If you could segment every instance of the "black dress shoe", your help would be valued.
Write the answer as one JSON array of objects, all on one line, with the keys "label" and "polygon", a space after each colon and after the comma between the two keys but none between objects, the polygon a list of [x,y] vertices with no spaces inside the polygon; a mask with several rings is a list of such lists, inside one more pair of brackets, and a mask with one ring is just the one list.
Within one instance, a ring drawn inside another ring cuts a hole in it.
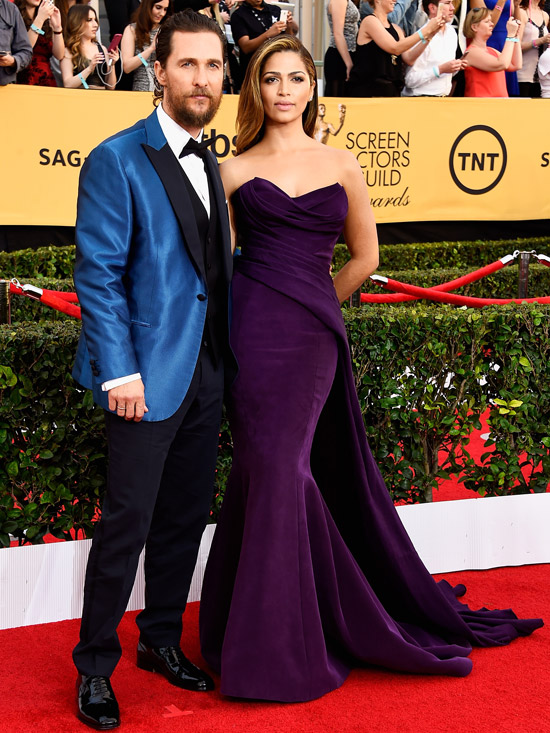
[{"label": "black dress shoe", "polygon": [[80,720],[89,726],[101,731],[114,729],[120,725],[119,707],[108,677],[96,675],[80,675],[77,679],[77,696],[78,710],[77,715]]},{"label": "black dress shoe", "polygon": [[192,691],[208,691],[213,690],[215,686],[213,681],[209,675],[200,669],[187,659],[179,647],[175,646],[155,648],[148,647],[140,641],[137,650],[137,666],[141,669],[158,672],[164,675],[171,684]]}]

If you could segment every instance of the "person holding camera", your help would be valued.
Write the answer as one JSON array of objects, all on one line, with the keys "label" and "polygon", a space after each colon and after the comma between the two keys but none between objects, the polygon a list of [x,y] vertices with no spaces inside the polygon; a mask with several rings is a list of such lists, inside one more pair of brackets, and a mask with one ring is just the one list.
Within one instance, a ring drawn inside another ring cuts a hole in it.
[{"label": "person holding camera", "polygon": [[520,19],[523,25],[524,31],[521,42],[523,64],[517,73],[520,93],[520,97],[536,98],[541,96],[541,90],[537,70],[539,59],[550,43],[550,35],[548,31],[549,17],[548,13],[543,10],[544,0],[536,1],[532,3],[531,0],[521,0]]},{"label": "person holding camera", "polygon": [[423,7],[430,19],[440,16],[446,22],[431,39],[429,43],[424,44],[420,41],[411,51],[407,61],[408,65],[405,72],[405,86],[402,92],[402,96],[432,96],[441,97],[451,95],[453,75],[466,66],[465,60],[456,58],[457,44],[457,33],[451,24],[455,12],[453,0],[423,0]]},{"label": "person holding camera", "polygon": [[101,89],[114,89],[116,85],[116,75],[114,63],[118,60],[119,56],[118,50],[109,51],[97,41],[96,36],[99,26],[95,11],[90,5],[74,5],[68,13],[67,40],[67,46],[65,55],[61,62],[61,70],[64,88]]},{"label": "person holding camera", "polygon": [[15,5],[7,0],[0,0],[0,86],[6,85],[15,82],[17,73],[28,65],[32,57],[32,47],[28,39],[23,19],[19,10]]},{"label": "person holding camera", "polygon": [[244,78],[248,64],[254,53],[267,39],[275,37],[283,33],[294,35],[298,32],[298,27],[294,20],[290,11],[282,10],[277,6],[261,0],[245,0],[231,17],[231,25],[234,42],[239,46],[241,71]]},{"label": "person holding camera", "polygon": [[515,71],[522,67],[522,53],[520,40],[518,36],[521,24],[517,19],[511,18],[507,21],[506,26],[507,37],[502,52],[488,46],[487,42],[490,37],[495,26],[489,10],[485,7],[469,10],[465,21],[463,30],[465,37],[471,41],[468,47],[467,63],[465,69],[465,97],[509,97],[506,80],[505,71]]},{"label": "person holding camera", "polygon": [[350,95],[357,97],[399,97],[404,85],[404,73],[403,60],[407,63],[416,57],[411,49],[420,42],[424,48],[446,22],[440,17],[434,17],[421,29],[406,37],[403,31],[400,27],[389,21],[388,16],[395,4],[394,0],[369,0],[374,12],[362,20],[359,30],[353,68],[350,75],[349,85]]},{"label": "person holding camera", "polygon": [[29,41],[33,50],[31,61],[27,67],[19,72],[17,76],[17,83],[22,84],[56,87],[57,83],[50,64],[52,56],[59,61],[63,58],[65,51],[60,11],[52,0],[15,0],[15,4],[18,6],[27,29]]},{"label": "person holding camera", "polygon": [[121,53],[124,71],[128,73],[133,73],[132,91],[154,91],[155,85],[154,63],[156,58],[155,51],[156,37],[162,23],[170,13],[170,0],[142,0],[133,17],[133,22],[126,27],[123,34],[121,44]]}]

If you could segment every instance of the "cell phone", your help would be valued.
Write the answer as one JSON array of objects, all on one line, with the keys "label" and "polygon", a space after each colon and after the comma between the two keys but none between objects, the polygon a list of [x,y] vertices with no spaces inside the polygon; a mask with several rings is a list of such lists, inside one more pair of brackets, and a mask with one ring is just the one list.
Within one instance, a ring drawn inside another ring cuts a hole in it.
[{"label": "cell phone", "polygon": [[9,55],[9,52],[7,51],[0,51],[0,57],[3,56]]},{"label": "cell phone", "polygon": [[284,9],[282,9],[280,13],[279,21],[282,22],[286,23],[288,18],[289,11]]},{"label": "cell phone", "polygon": [[114,35],[108,48],[108,53],[115,51],[118,47],[122,38],[122,34],[119,33]]}]

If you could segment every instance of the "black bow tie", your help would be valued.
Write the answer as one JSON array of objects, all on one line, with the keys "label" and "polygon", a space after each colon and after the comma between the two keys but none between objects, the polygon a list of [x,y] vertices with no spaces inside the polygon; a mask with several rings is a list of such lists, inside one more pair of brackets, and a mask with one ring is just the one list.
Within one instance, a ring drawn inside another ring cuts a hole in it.
[{"label": "black bow tie", "polygon": [[206,157],[207,148],[213,144],[214,138],[208,138],[203,140],[199,143],[192,138],[190,138],[182,150],[179,156],[180,159],[190,154],[195,154],[202,158]]}]

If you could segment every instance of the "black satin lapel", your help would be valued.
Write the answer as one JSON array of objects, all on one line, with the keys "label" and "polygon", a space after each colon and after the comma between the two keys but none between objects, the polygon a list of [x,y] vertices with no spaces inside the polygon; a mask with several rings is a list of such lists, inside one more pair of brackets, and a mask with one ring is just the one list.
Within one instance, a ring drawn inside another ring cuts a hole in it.
[{"label": "black satin lapel", "polygon": [[185,186],[182,181],[180,165],[167,143],[159,150],[143,143],[144,149],[161,180],[170,201],[179,224],[191,258],[196,268],[206,282],[201,245],[192,203]]},{"label": "black satin lapel", "polygon": [[207,169],[216,201],[218,216],[219,227],[221,232],[222,244],[222,251],[224,259],[224,265],[228,280],[231,280],[233,263],[232,258],[230,231],[226,199],[224,190],[219,171],[217,160],[214,155],[210,150],[205,158]]}]

